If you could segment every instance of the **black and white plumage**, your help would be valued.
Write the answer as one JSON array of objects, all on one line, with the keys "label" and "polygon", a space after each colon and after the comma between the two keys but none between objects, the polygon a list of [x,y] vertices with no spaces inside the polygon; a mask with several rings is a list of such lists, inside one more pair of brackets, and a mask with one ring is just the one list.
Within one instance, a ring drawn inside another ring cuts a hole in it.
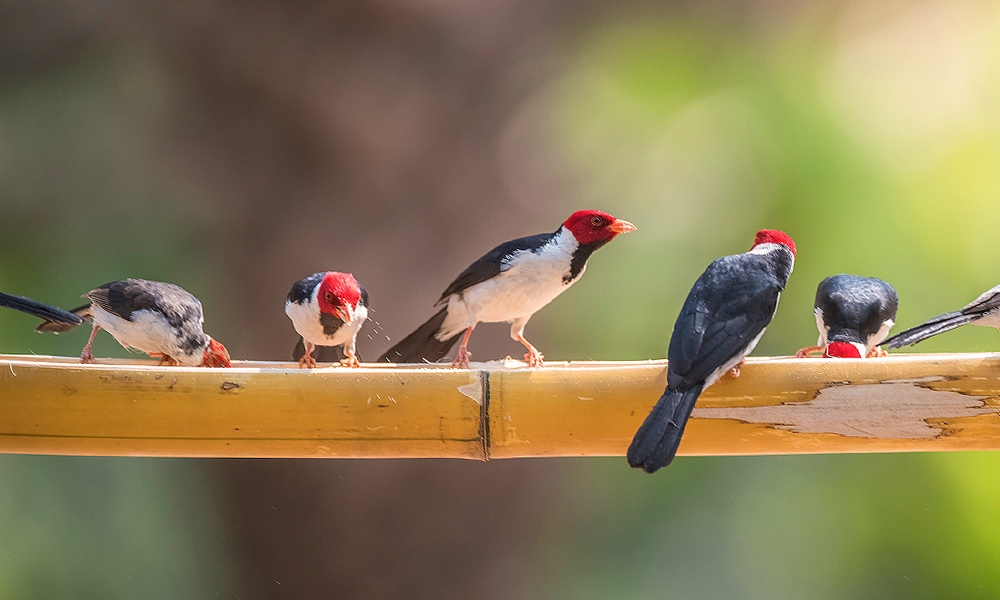
[{"label": "black and white plumage", "polygon": [[1000,284],[983,293],[975,300],[958,311],[937,316],[917,326],[899,333],[886,340],[881,344],[892,348],[898,348],[915,344],[928,338],[953,329],[966,324],[970,324],[989,327],[1000,328]]},{"label": "black and white plumage", "polygon": [[293,351],[293,359],[298,360],[301,366],[311,368],[316,366],[316,359],[313,354],[317,347],[342,347],[345,358],[339,362],[344,366],[358,367],[360,363],[356,353],[356,336],[367,319],[369,303],[368,293],[352,274],[328,271],[316,273],[300,280],[294,284],[286,299],[285,311],[301,339]]},{"label": "black and white plumage", "polygon": [[71,312],[66,311],[60,308],[42,303],[26,297],[8,294],[0,292],[0,306],[13,309],[30,315],[65,325],[74,326],[80,325],[83,321],[81,317]]},{"label": "black and white plumage", "polygon": [[674,325],[668,351],[667,387],[635,435],[627,454],[629,465],[651,473],[670,463],[674,458],[686,424],[699,395],[728,371],[736,369],[757,344],[775,313],[779,299],[793,268],[795,253],[795,243],[782,231],[764,230],[757,233],[753,248],[746,253],[719,258],[710,265],[694,284]]},{"label": "black and white plumage", "polygon": [[819,337],[817,346],[800,349],[795,356],[802,358],[816,351],[822,351],[825,357],[862,358],[878,355],[877,348],[886,338],[895,321],[898,305],[898,294],[892,286],[881,279],[841,274],[826,278],[818,286],[815,299],[814,310]]},{"label": "black and white plumage", "polygon": [[[125,348],[140,350],[171,365],[229,367],[230,359],[227,351],[221,344],[203,332],[203,312],[201,302],[186,290],[174,284],[138,279],[126,279],[105,284],[85,294],[91,303],[72,310],[76,315],[92,318],[93,327],[90,337],[81,354],[81,362],[93,364],[92,344],[97,332],[103,327]],[[64,331],[73,327],[47,321],[38,326],[39,331]]]},{"label": "black and white plumage", "polygon": [[530,367],[542,365],[543,355],[524,338],[523,331],[531,316],[576,282],[583,274],[590,255],[618,235],[636,230],[633,225],[600,211],[578,211],[567,219],[557,231],[516,239],[497,246],[468,267],[448,286],[434,306],[442,308],[426,322],[380,357],[378,361],[398,363],[435,362],[443,358],[458,339],[463,338],[452,366],[467,368],[471,357],[467,346],[472,330],[480,322],[511,322],[511,337],[526,347],[525,359]]}]

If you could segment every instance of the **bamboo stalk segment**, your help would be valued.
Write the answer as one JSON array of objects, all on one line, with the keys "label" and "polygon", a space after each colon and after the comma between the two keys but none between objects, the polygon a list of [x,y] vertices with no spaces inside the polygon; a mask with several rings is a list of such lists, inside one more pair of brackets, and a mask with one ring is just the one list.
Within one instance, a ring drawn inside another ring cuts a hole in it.
[{"label": "bamboo stalk segment", "polygon": [[[424,457],[485,458],[624,455],[633,434],[665,386],[666,361],[603,363],[552,363],[541,369],[527,369],[517,364],[486,363],[461,371],[434,365],[405,367],[368,365],[360,369],[325,368],[304,371],[289,363],[235,363],[232,369],[160,367],[149,361],[107,361],[97,365],[78,365],[74,359],[0,355],[0,452],[46,454],[253,457]],[[685,455],[732,455],[1000,449],[1000,354],[956,354],[952,355],[899,355],[870,360],[769,358],[749,359],[739,379],[725,377],[701,396],[678,453]]]}]

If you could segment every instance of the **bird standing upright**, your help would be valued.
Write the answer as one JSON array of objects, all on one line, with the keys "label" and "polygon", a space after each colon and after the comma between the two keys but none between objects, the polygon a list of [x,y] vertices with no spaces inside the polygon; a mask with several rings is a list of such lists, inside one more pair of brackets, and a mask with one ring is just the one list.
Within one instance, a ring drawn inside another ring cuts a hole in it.
[{"label": "bird standing upright", "polygon": [[46,320],[65,325],[74,326],[80,325],[83,321],[80,316],[57,307],[44,304],[26,297],[13,295],[0,292],[0,306],[20,311]]},{"label": "bird standing upright", "polygon": [[286,299],[285,312],[301,337],[302,353],[298,357],[300,345],[293,352],[293,357],[298,360],[301,367],[313,368],[317,365],[313,352],[317,346],[343,346],[346,358],[340,361],[342,366],[359,367],[359,361],[355,351],[357,334],[367,319],[369,300],[367,292],[351,273],[332,272],[319,272],[298,281],[294,284]]},{"label": "bird standing upright", "polygon": [[824,357],[861,358],[879,356],[878,346],[885,340],[894,322],[898,306],[898,294],[891,285],[881,279],[842,274],[826,278],[818,286],[815,299],[814,310],[819,336],[817,346],[800,349],[795,356],[802,358],[816,351],[823,351]]},{"label": "bird standing upright", "polygon": [[931,319],[919,325],[897,334],[881,343],[891,348],[898,348],[915,344],[928,338],[953,329],[966,324],[1000,328],[1000,284],[983,293],[975,300],[958,311],[944,314]]},{"label": "bird standing upright", "polygon": [[667,387],[635,435],[627,453],[629,465],[651,473],[673,461],[689,416],[699,395],[728,371],[738,377],[740,364],[757,344],[775,313],[780,295],[792,271],[796,250],[794,241],[781,230],[760,230],[756,235],[752,249],[746,253],[724,257],[714,260],[694,284],[674,325],[668,351]]},{"label": "bird standing upright", "polygon": [[[107,330],[124,348],[141,350],[165,364],[189,366],[230,367],[230,357],[224,346],[203,332],[203,312],[201,302],[186,290],[174,284],[136,279],[126,279],[105,284],[89,292],[84,297],[90,298],[90,304],[74,309],[72,313],[93,319],[93,327],[90,337],[81,354],[81,363],[93,363],[92,345],[97,332],[102,328]],[[63,332],[75,326],[46,321],[37,327],[38,331]]]},{"label": "bird standing upright", "polygon": [[483,322],[511,322],[511,337],[525,346],[527,350],[524,359],[530,367],[542,366],[543,355],[524,338],[523,330],[531,316],[576,282],[583,274],[590,255],[620,234],[636,230],[632,224],[600,211],[585,210],[575,212],[554,232],[516,239],[497,246],[463,271],[447,288],[434,306],[442,308],[426,322],[380,357],[379,361],[399,363],[435,362],[444,357],[458,339],[462,339],[452,366],[467,369],[471,355],[467,347],[471,333],[477,324]]}]

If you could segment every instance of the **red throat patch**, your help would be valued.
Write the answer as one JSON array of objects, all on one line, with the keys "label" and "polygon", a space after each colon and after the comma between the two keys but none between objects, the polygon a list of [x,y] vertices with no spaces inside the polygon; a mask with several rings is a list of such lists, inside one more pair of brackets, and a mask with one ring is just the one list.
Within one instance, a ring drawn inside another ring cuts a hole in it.
[{"label": "red throat patch", "polygon": [[328,272],[318,286],[317,301],[321,313],[336,314],[349,307],[353,310],[357,308],[361,295],[360,288],[354,276],[350,273]]},{"label": "red throat patch", "polygon": [[594,210],[582,210],[574,213],[561,225],[571,232],[581,245],[597,242],[609,241],[619,234],[633,231],[637,228],[630,223],[620,220],[605,212]]},{"label": "red throat patch", "polygon": [[753,247],[767,243],[782,244],[789,248],[793,255],[796,256],[796,246],[793,240],[785,232],[778,230],[765,230],[757,231]]},{"label": "red throat patch", "polygon": [[824,352],[824,357],[829,358],[862,358],[859,349],[853,344],[846,342],[829,342],[825,354]]},{"label": "red throat patch", "polygon": [[223,345],[210,337],[209,344],[203,356],[202,365],[208,367],[228,368],[232,365],[229,353]]}]

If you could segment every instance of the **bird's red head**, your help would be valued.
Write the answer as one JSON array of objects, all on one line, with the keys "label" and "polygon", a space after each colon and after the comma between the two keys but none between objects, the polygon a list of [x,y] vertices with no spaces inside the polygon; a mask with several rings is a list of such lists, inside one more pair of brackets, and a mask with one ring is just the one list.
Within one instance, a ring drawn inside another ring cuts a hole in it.
[{"label": "bird's red head", "polygon": [[563,227],[572,233],[580,244],[609,241],[619,234],[635,231],[637,227],[626,221],[620,220],[605,212],[594,210],[582,210],[574,213],[563,223]]},{"label": "bird's red head", "polygon": [[353,312],[357,307],[361,297],[361,291],[357,281],[351,273],[327,272],[320,284],[317,293],[317,302],[321,313],[333,314],[345,322],[349,321]]},{"label": "bird's red head", "polygon": [[204,353],[201,365],[208,367],[216,367],[227,368],[231,366],[230,354],[222,344],[209,337],[209,344]]},{"label": "bird's red head", "polygon": [[830,358],[862,358],[861,351],[857,345],[847,342],[829,342],[823,357]]},{"label": "bird's red head", "polygon": [[766,229],[757,231],[753,247],[763,244],[769,243],[785,245],[792,253],[794,257],[796,254],[796,247],[794,241],[785,232],[778,230],[771,230]]}]

